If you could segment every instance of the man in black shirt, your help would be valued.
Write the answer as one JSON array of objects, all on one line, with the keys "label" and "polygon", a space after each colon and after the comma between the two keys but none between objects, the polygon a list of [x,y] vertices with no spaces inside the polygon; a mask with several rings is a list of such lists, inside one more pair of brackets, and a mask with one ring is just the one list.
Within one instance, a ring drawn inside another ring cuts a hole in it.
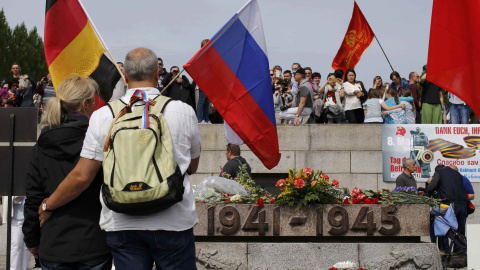
[{"label": "man in black shirt", "polygon": [[468,202],[467,193],[464,187],[463,180],[463,176],[458,171],[458,167],[451,165],[448,167],[442,168],[435,172],[434,176],[428,180],[427,192],[431,193],[437,190],[439,199],[442,199],[442,203],[449,205],[449,204],[454,203],[454,210],[458,223],[458,230],[461,234],[465,234],[465,229],[467,214],[467,204]]},{"label": "man in black shirt", "polygon": [[[396,182],[396,187],[409,187],[413,186],[417,189],[417,182],[414,177],[413,174],[415,172],[416,164],[415,166],[415,161],[411,158],[407,158],[403,161],[403,165],[404,171],[397,177]],[[425,191],[419,191],[419,196],[423,196],[424,192]]]},{"label": "man in black shirt", "polygon": [[423,88],[421,100],[422,111],[421,112],[422,124],[442,124],[443,113],[442,108],[444,104],[443,95],[440,87],[431,82],[426,79],[426,73],[422,75],[420,82]]},{"label": "man in black shirt", "polygon": [[230,175],[233,180],[237,176],[240,171],[240,169],[245,163],[246,165],[246,171],[251,178],[251,169],[249,165],[246,160],[242,157],[240,155],[240,147],[237,145],[231,144],[227,144],[226,152],[226,156],[228,161],[224,166],[223,169],[223,173],[226,173]]}]

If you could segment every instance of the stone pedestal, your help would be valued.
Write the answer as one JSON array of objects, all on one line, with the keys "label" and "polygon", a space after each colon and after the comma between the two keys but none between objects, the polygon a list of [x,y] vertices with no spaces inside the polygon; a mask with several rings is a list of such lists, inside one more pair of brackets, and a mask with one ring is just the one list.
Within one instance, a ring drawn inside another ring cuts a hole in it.
[{"label": "stone pedestal", "polygon": [[429,205],[394,205],[390,206],[374,205],[325,205],[321,207],[311,206],[297,210],[292,207],[273,205],[266,205],[260,208],[256,205],[238,204],[217,204],[211,205],[197,204],[197,212],[199,216],[199,222],[195,228],[197,265],[198,269],[311,269],[327,270],[340,261],[354,261],[357,266],[372,270],[395,269],[441,269],[440,255],[434,244],[420,242],[420,236],[429,236]]},{"label": "stone pedestal", "polygon": [[436,246],[430,243],[304,243],[226,243],[196,242],[197,254],[197,269],[202,270],[206,269],[241,270],[247,269],[264,270],[296,269],[301,270],[326,270],[330,268],[336,263],[342,261],[351,261],[356,263],[358,267],[373,270],[405,270],[428,269],[434,270],[442,269],[441,259]]}]

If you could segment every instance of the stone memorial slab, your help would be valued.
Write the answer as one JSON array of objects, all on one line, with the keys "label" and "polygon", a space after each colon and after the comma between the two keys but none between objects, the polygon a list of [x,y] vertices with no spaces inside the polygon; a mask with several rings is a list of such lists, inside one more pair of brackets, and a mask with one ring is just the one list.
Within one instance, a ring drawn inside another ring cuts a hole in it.
[{"label": "stone memorial slab", "polygon": [[197,204],[197,213],[199,217],[199,223],[194,227],[195,236],[233,236],[237,237],[250,236],[325,236],[329,237],[342,236],[371,236],[378,237],[401,236],[429,236],[429,215],[430,207],[426,205],[392,205],[388,206],[382,205],[323,205],[322,207],[310,206],[298,210],[294,207],[268,204],[262,207],[252,204]]}]

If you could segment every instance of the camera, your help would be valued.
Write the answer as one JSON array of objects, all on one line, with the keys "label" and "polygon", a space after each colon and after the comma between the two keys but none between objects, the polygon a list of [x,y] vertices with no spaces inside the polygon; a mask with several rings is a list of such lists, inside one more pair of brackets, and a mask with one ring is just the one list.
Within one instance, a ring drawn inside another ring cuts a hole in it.
[{"label": "camera", "polygon": [[286,106],[280,106],[280,110],[283,111],[287,110],[289,108]]}]

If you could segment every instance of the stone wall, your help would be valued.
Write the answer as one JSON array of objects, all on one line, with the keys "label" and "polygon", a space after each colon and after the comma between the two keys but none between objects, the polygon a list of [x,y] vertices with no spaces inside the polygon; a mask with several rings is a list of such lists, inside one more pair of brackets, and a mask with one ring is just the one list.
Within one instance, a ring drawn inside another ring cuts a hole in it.
[{"label": "stone wall", "polygon": [[298,269],[327,270],[336,263],[342,261],[352,261],[358,266],[373,270],[383,270],[388,269],[403,270],[426,269],[436,270],[442,268],[439,252],[435,245],[430,243],[251,243],[245,242],[231,243],[196,242],[197,269],[202,270],[212,269],[235,270],[245,270],[249,269],[256,270]]},{"label": "stone wall", "polygon": [[[279,145],[282,157],[278,165],[271,170],[266,169],[259,160],[245,145],[241,147],[242,155],[248,162],[252,168],[252,174],[263,174],[258,177],[265,177],[269,174],[286,173],[287,168],[301,168],[310,167],[316,169],[321,169],[333,179],[337,179],[344,186],[350,189],[356,187],[376,190],[384,188],[395,189],[395,182],[384,182],[382,174],[382,137],[380,125],[353,124],[333,125],[319,125],[296,126],[282,125],[278,126]],[[226,160],[225,154],[226,142],[223,125],[200,125],[200,131],[202,139],[202,151],[199,168],[196,174],[191,176],[193,185],[197,183],[206,176],[218,175]],[[468,223],[480,223],[480,210],[468,217]],[[475,191],[480,195],[480,183],[472,183]],[[480,207],[480,197],[473,201],[476,207]]]}]

